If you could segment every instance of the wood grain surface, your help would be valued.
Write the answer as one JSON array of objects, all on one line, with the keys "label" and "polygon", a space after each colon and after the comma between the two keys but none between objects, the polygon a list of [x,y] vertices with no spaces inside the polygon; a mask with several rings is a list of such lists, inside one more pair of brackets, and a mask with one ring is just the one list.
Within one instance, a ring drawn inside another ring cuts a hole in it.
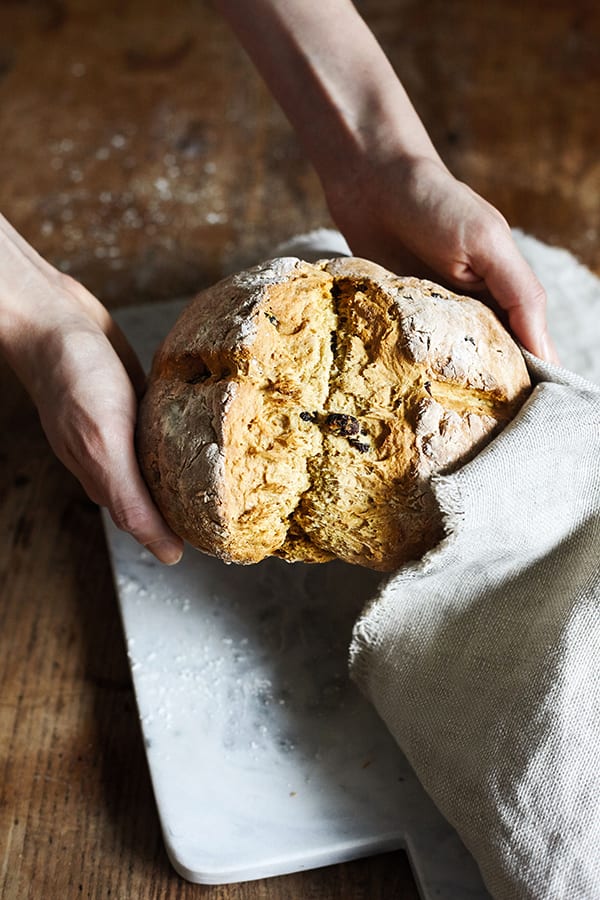
[{"label": "wood grain surface", "polygon": [[[181,1],[135,0],[5,0],[0,6],[0,209],[45,256],[83,281],[111,306],[187,293],[266,254],[277,240],[329,221],[318,182],[288,126],[238,46],[206,2]],[[9,370],[0,363],[0,893],[4,900],[94,898],[288,900],[415,900],[417,892],[405,855],[400,852],[306,873],[239,885],[209,888],[185,883],[171,868],[163,848],[139,730],[116,601],[98,511],[49,450],[32,405]],[[545,0],[524,3],[424,0],[368,0],[357,4],[384,44],[451,169],[501,208],[511,222],[550,242],[565,245],[600,272],[600,174],[597,99],[600,80],[600,12],[596,2]]]}]

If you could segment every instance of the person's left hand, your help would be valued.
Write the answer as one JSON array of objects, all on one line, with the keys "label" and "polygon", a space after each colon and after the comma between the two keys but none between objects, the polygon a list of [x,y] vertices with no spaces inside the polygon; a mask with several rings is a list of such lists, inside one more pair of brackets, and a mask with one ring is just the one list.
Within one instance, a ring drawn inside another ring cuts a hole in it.
[{"label": "person's left hand", "polygon": [[59,272],[40,257],[6,221],[0,217],[0,347],[27,389],[37,407],[43,428],[56,455],[78,479],[92,500],[108,509],[116,525],[129,533],[164,563],[176,563],[183,553],[183,542],[170,529],[151,499],[137,462],[134,441],[138,396],[143,390],[145,377],[135,354],[103,305],[77,281]]}]

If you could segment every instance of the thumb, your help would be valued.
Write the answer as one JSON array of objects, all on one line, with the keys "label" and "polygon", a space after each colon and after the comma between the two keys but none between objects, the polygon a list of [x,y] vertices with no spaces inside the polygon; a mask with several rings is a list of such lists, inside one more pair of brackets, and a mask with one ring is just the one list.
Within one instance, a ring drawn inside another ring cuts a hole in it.
[{"label": "thumb", "polygon": [[540,358],[556,364],[560,364],[556,349],[548,332],[546,316],[546,294],[542,285],[519,251],[509,233],[500,243],[489,242],[488,246],[494,251],[490,254],[472,261],[471,266],[474,272],[483,279],[487,288],[498,305],[507,313],[509,325],[515,336],[528,350]]},{"label": "thumb", "polygon": [[122,481],[119,477],[111,486],[110,496],[106,505],[113,521],[118,528],[128,533],[164,564],[173,565],[181,559],[183,552],[183,542],[168,527],[151,499],[149,493],[138,472],[133,471]]},{"label": "thumb", "polygon": [[113,521],[118,528],[128,533],[162,562],[169,565],[177,563],[183,555],[183,542],[168,526],[153,501],[139,469],[132,434],[120,434],[113,428],[97,429],[97,440],[90,439],[91,427],[77,441],[76,450],[54,446],[55,452],[79,480],[88,495],[95,503],[107,508]]}]

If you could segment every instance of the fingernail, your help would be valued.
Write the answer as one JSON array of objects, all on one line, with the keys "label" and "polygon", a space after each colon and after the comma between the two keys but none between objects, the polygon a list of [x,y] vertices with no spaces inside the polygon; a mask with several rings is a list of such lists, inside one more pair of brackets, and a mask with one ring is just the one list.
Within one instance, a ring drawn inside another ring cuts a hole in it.
[{"label": "fingernail", "polygon": [[561,365],[557,350],[547,330],[542,337],[542,348],[543,358],[557,365]]},{"label": "fingernail", "polygon": [[144,545],[159,561],[167,565],[175,565],[181,560],[183,553],[183,549],[181,545],[169,539],[160,539]]}]

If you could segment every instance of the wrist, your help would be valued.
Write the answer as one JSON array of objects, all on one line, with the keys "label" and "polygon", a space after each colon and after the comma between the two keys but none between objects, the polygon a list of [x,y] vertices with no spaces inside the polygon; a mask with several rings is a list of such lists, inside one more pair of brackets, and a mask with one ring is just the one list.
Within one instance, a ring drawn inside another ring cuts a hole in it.
[{"label": "wrist", "polygon": [[[437,154],[423,155],[411,152],[403,143],[394,144],[391,140],[384,147],[380,145],[372,153],[362,152],[344,157],[336,169],[320,175],[329,209],[334,219],[342,231],[353,218],[366,216],[380,227],[389,226],[393,231],[398,225],[398,210],[405,210],[408,218],[414,213],[415,202],[418,206],[418,197],[424,186],[438,180],[441,173],[450,178],[448,170]],[[387,222],[386,217],[389,210],[393,210],[393,221]],[[401,203],[391,203],[392,196],[403,199]]]},{"label": "wrist", "polygon": [[0,215],[0,350],[12,365],[21,354],[23,346],[36,336],[49,300],[56,291],[55,282],[61,277],[60,273],[39,256],[36,252],[18,233],[5,218]]},{"label": "wrist", "polygon": [[39,395],[49,376],[50,362],[60,355],[59,347],[61,330],[77,312],[74,304],[70,302],[66,276],[40,258],[20,237],[4,233],[0,241],[0,352],[34,399]]},{"label": "wrist", "polygon": [[[39,311],[52,302],[51,292],[33,283],[34,279],[27,279],[26,284],[16,293],[11,284],[5,293],[5,285],[0,285],[0,353],[14,371],[32,397],[36,396],[40,375],[40,363],[50,342],[45,326],[45,317]],[[39,300],[37,305],[35,301],[36,294]]]}]

